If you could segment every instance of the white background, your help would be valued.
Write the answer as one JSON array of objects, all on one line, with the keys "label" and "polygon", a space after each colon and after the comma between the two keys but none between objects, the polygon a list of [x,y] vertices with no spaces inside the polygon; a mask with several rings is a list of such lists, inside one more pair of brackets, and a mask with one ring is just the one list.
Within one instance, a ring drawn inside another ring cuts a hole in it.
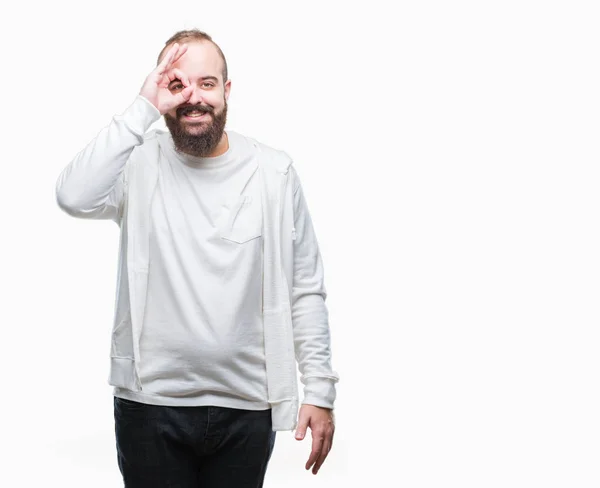
[{"label": "white background", "polygon": [[600,176],[598,135],[600,130],[599,7],[593,1],[234,2],[131,2],[14,2],[0,17],[2,108],[2,278],[1,404],[2,486],[122,487],[116,459],[111,388],[107,382],[117,265],[118,229],[114,222],[76,220],[59,210],[53,187],[60,172],[89,140],[132,103],[166,39],[179,29],[197,27],[208,32],[226,53],[232,82],[229,127],[290,153],[301,177],[324,259],[335,371],[339,374],[334,447],[317,477],[302,468],[310,452],[310,437],[299,443],[289,431],[279,433],[264,487],[545,487],[598,487],[600,482],[600,331]]}]

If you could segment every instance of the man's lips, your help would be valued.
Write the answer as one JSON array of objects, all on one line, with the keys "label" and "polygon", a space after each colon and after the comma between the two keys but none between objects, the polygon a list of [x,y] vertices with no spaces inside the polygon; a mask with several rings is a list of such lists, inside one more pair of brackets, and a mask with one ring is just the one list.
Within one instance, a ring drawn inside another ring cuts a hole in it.
[{"label": "man's lips", "polygon": [[204,120],[211,115],[207,112],[200,113],[196,112],[198,113],[188,113],[187,115],[183,115],[181,118],[185,120],[192,121],[197,121]]}]

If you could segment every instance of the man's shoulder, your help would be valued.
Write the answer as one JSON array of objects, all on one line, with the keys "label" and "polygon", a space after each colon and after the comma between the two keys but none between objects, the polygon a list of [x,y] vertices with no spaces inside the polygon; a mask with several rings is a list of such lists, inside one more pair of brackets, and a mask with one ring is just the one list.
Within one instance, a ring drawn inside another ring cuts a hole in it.
[{"label": "man's shoulder", "polygon": [[253,137],[242,134],[236,131],[228,130],[228,133],[244,139],[247,143],[255,148],[259,153],[258,162],[269,169],[272,169],[278,172],[286,173],[293,163],[293,161],[289,154],[283,150],[274,147],[260,141]]}]

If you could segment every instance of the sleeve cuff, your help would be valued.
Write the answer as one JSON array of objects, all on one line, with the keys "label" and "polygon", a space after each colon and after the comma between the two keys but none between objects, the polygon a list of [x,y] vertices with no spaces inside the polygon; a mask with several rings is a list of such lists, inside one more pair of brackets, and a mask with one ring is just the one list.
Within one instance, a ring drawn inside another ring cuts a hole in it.
[{"label": "sleeve cuff", "polygon": [[336,391],[335,384],[339,379],[316,377],[312,377],[303,380],[304,385],[304,398],[301,404],[307,404],[333,409],[336,396]]},{"label": "sleeve cuff", "polygon": [[126,110],[121,117],[123,121],[132,132],[141,138],[153,123],[160,119],[161,115],[158,109],[149,101],[141,95],[137,95],[134,101]]}]

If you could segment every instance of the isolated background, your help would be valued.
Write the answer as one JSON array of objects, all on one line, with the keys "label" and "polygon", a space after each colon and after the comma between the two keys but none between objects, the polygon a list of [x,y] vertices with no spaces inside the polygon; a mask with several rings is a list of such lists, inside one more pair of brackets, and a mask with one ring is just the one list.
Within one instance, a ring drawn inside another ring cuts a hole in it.
[{"label": "isolated background", "polygon": [[59,173],[83,146],[133,101],[166,39],[178,29],[197,27],[210,33],[227,55],[232,82],[229,127],[290,153],[301,176],[324,260],[335,369],[339,374],[335,447],[317,477],[302,469],[310,450],[310,437],[298,443],[289,432],[279,433],[264,487],[334,487],[357,486],[422,488],[599,487],[600,425],[600,301],[600,132],[599,5],[591,1],[462,1],[142,2],[106,0],[98,3],[57,1],[14,4],[0,18],[2,121],[1,261],[3,281],[1,354],[3,459],[0,486],[122,487],[115,451],[111,388],[107,382],[117,265],[118,227],[111,221],[85,221],[69,217],[56,206],[54,186]]}]

